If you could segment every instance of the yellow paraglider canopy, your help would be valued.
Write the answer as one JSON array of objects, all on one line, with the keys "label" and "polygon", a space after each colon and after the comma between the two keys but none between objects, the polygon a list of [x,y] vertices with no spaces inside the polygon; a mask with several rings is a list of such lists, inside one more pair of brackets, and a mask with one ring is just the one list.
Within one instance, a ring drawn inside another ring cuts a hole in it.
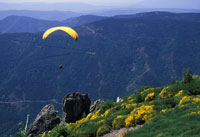
[{"label": "yellow paraglider canopy", "polygon": [[78,35],[76,31],[69,27],[63,26],[59,26],[61,27],[54,27],[49,29],[44,32],[43,36],[42,40],[43,38],[43,40],[47,38],[48,36],[49,35],[53,32],[59,30],[61,30],[67,33],[75,40],[79,39],[78,38]]}]

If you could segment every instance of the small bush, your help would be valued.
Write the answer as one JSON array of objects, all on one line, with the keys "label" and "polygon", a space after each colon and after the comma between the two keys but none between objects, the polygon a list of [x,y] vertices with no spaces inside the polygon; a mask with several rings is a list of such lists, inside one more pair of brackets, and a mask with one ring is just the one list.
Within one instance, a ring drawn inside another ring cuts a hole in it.
[{"label": "small bush", "polygon": [[117,116],[112,122],[112,128],[115,129],[119,129],[123,127],[125,127],[125,122],[124,121],[126,117],[121,115]]},{"label": "small bush", "polygon": [[68,133],[67,132],[67,128],[66,127],[62,125],[63,126],[59,125],[55,127],[54,130],[53,130],[48,134],[44,137],[67,137]]},{"label": "small bush", "polygon": [[25,137],[24,126],[25,125],[21,122],[17,124],[19,125],[17,126],[20,126],[19,131],[15,134],[19,137]]},{"label": "small bush", "polygon": [[101,136],[102,135],[110,132],[111,128],[109,125],[105,124],[101,126],[100,126],[97,131],[96,134],[96,136]]},{"label": "small bush", "polygon": [[145,101],[151,101],[155,99],[155,93],[153,92],[151,93],[150,93],[145,97]]},{"label": "small bush", "polygon": [[111,108],[115,106],[115,103],[113,101],[109,100],[105,102],[101,105],[100,110],[99,114],[100,113],[101,114],[106,113],[104,112]]},{"label": "small bush", "polygon": [[176,91],[172,88],[168,86],[164,88],[163,88],[159,95],[161,99],[164,99],[172,97],[176,94]]},{"label": "small bush", "polygon": [[127,127],[131,127],[135,125],[135,120],[133,116],[134,115],[129,115],[125,120],[125,126]]},{"label": "small bush", "polygon": [[183,80],[182,78],[183,83],[190,83],[193,79],[192,75],[193,76],[191,69],[190,71],[190,69],[187,69],[183,70]]}]

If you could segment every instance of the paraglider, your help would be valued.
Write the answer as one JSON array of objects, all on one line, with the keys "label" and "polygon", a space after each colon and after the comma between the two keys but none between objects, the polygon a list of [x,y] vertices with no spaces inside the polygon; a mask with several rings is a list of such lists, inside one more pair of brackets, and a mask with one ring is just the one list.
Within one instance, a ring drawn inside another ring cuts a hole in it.
[{"label": "paraglider", "polygon": [[63,65],[61,64],[59,64],[59,69],[63,70],[61,69],[63,69]]},{"label": "paraglider", "polygon": [[76,31],[73,29],[69,27],[63,26],[59,26],[61,27],[54,27],[49,29],[44,32],[42,39],[44,40],[52,33],[59,30],[63,31],[70,35],[74,40],[77,40],[78,39],[78,35]]},{"label": "paraglider", "polygon": [[[54,27],[49,29],[44,32],[42,39],[44,40],[52,33],[59,30],[63,31],[70,35],[74,40],[78,40],[78,35],[76,31],[69,27],[63,26],[59,26],[61,27]],[[63,65],[61,64],[59,64],[59,69],[63,70],[61,69],[63,69]]]}]

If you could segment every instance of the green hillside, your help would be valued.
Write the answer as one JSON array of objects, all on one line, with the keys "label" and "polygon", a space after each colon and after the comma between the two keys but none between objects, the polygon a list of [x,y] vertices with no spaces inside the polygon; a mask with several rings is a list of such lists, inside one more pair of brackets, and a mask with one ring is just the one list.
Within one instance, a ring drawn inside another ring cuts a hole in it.
[{"label": "green hillside", "polygon": [[120,137],[142,137],[146,136],[151,137],[170,137],[175,136],[192,137],[196,137],[200,135],[199,127],[200,125],[200,77],[196,75],[193,79],[190,72],[186,71],[184,76],[182,80],[176,82],[171,85],[160,87],[152,88],[154,87],[145,87],[140,89],[136,91],[130,96],[123,97],[121,102],[116,103],[111,101],[108,101],[103,104],[100,109],[93,113],[91,113],[84,118],[80,120],[75,123],[70,123],[67,125],[60,125],[56,127],[51,131],[49,131],[43,134],[42,137],[77,137],[75,136],[84,137],[90,137],[101,136],[107,133],[124,127],[128,128],[133,127],[137,127],[138,125],[142,125],[138,129],[126,132],[121,135],[117,135]]}]

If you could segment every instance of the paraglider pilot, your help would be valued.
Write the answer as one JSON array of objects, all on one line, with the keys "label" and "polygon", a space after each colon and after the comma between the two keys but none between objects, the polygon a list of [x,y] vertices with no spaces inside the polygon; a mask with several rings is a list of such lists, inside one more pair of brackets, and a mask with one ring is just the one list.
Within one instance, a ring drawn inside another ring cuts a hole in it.
[{"label": "paraglider pilot", "polygon": [[59,64],[59,68],[62,70],[63,69],[63,65],[61,64]]}]

